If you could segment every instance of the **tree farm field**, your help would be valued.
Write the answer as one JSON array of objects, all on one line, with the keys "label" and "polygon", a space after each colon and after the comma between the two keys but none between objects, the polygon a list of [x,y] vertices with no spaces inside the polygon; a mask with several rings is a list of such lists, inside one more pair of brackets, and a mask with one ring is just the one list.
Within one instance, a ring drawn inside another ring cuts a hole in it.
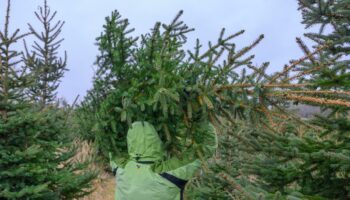
[{"label": "tree farm field", "polygon": [[137,0],[73,1],[34,0],[30,1],[0,0],[0,200],[159,200],[257,200],[350,200],[350,21],[350,0],[273,0],[209,1],[162,0],[142,1]]}]

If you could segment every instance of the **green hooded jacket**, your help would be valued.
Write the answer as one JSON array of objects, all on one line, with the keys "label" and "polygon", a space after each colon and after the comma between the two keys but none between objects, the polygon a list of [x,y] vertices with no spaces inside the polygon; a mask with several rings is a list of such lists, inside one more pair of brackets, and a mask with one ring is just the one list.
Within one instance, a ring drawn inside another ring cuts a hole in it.
[{"label": "green hooded jacket", "polygon": [[[153,125],[147,122],[134,122],[129,130],[127,134],[128,152],[128,156],[124,155],[114,156],[110,153],[110,162],[112,169],[116,175],[116,187],[115,200],[179,200],[183,199],[183,191],[188,180],[193,177],[196,171],[200,168],[201,164],[200,159],[197,158],[197,153],[192,149],[184,149],[181,158],[174,157],[170,159],[164,160],[165,156],[162,143]],[[207,158],[212,156],[217,146],[217,138],[215,129],[210,123],[202,123],[200,126],[200,132],[201,138],[205,138],[202,144],[197,144]]]}]

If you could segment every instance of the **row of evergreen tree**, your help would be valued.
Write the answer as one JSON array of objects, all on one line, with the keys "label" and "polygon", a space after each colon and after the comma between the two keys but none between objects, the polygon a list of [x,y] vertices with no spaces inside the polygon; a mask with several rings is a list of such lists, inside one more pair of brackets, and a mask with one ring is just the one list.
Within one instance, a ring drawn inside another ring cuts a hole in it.
[{"label": "row of evergreen tree", "polygon": [[[73,162],[69,160],[76,154],[69,136],[72,131],[67,121],[69,109],[60,108],[57,102],[56,95],[57,88],[66,70],[66,56],[60,58],[61,33],[64,22],[56,19],[56,13],[50,9],[45,0],[43,5],[34,13],[41,25],[40,29],[30,25],[25,33],[21,33],[19,29],[11,32],[11,0],[7,0],[4,28],[0,32],[0,154],[0,199],[71,199],[83,196],[89,193],[91,180],[95,177],[95,173],[85,172],[86,164]],[[28,47],[25,41],[29,37],[34,44]],[[21,44],[23,51],[18,49]]]}]

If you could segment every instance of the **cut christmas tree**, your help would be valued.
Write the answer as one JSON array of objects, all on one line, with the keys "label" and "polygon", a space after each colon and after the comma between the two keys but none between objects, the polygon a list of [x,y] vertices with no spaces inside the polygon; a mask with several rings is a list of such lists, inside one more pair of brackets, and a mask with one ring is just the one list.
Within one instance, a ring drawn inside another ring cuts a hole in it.
[{"label": "cut christmas tree", "polygon": [[[270,75],[265,72],[270,63],[264,63],[259,66],[252,65],[253,55],[249,55],[249,51],[257,45],[263,38],[263,34],[250,44],[242,48],[237,48],[233,40],[244,33],[244,30],[227,36],[223,28],[217,41],[208,43],[207,49],[197,40],[194,51],[186,50],[184,46],[187,41],[186,34],[193,31],[179,19],[182,13],[181,11],[169,25],[157,22],[151,32],[137,37],[132,36],[133,29],[129,27],[129,21],[122,18],[116,10],[111,16],[106,18],[104,29],[97,41],[100,52],[96,62],[98,67],[94,80],[94,87],[90,91],[80,107],[82,118],[97,122],[97,124],[91,123],[92,138],[96,140],[101,151],[105,157],[108,152],[121,153],[126,153],[126,133],[129,126],[133,121],[141,120],[148,121],[155,125],[170,155],[177,155],[184,146],[200,144],[201,136],[195,131],[196,124],[202,121],[210,121],[219,131],[223,120],[230,121],[234,124],[236,119],[243,119],[255,123],[267,119],[269,124],[275,124],[274,118],[287,118],[286,114],[277,109],[270,108],[293,101],[322,105],[350,107],[349,95],[346,91],[341,92],[330,90],[314,91],[315,83],[308,79],[299,80],[304,77],[308,77],[315,69],[302,71],[297,68],[302,63],[309,60],[331,45],[326,42],[317,46],[313,52],[308,52],[303,58],[293,61],[280,72]],[[91,113],[97,113],[91,118]]]}]

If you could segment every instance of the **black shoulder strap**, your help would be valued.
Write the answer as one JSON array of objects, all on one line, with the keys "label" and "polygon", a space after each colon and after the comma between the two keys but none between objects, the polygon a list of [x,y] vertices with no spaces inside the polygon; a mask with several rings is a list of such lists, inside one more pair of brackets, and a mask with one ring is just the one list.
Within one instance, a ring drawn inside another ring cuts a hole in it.
[{"label": "black shoulder strap", "polygon": [[118,167],[117,167],[113,169],[112,172],[115,177],[116,175],[116,174]]},{"label": "black shoulder strap", "polygon": [[156,162],[152,161],[136,161],[137,163],[144,164],[153,164]]},{"label": "black shoulder strap", "polygon": [[175,185],[180,189],[180,200],[183,200],[183,195],[185,187],[185,186],[188,181],[182,179],[167,173],[161,173],[160,176],[161,176],[169,181]]}]

